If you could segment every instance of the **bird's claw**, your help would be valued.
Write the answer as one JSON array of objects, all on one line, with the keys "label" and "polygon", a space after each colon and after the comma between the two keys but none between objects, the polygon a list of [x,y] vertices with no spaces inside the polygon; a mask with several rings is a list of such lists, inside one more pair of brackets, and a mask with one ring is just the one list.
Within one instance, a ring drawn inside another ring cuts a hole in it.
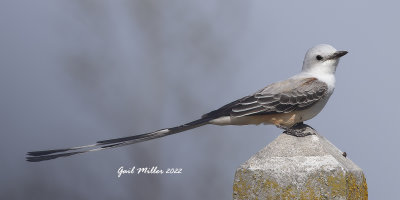
[{"label": "bird's claw", "polygon": [[298,123],[289,128],[283,126],[277,125],[278,128],[281,128],[285,130],[283,133],[294,136],[299,137],[304,137],[310,135],[315,135],[317,134],[316,130],[311,127],[312,126],[307,125],[302,122]]}]

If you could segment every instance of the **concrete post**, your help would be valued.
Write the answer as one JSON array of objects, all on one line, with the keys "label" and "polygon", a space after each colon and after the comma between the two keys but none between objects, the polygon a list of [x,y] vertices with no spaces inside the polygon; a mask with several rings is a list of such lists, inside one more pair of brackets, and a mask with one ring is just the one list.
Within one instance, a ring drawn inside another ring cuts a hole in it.
[{"label": "concrete post", "polygon": [[254,155],[237,169],[234,180],[233,189],[233,199],[333,199],[337,200],[362,199],[368,199],[367,183],[362,170],[349,159],[345,157],[347,155],[338,149],[325,138],[317,134],[303,137],[297,137],[285,134],[282,134],[266,147]]}]

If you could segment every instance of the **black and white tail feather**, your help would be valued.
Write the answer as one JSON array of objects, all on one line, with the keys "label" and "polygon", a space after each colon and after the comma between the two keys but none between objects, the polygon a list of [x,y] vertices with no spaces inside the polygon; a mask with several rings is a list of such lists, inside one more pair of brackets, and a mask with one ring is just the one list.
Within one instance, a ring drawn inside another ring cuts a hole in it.
[{"label": "black and white tail feather", "polygon": [[213,118],[203,117],[203,118],[190,122],[180,126],[164,129],[158,130],[153,132],[137,135],[132,136],[113,139],[99,141],[94,144],[76,147],[69,148],[38,151],[28,152],[27,155],[26,160],[30,162],[37,162],[54,159],[61,157],[65,157],[88,152],[92,152],[97,151],[119,147],[136,143],[154,139],[178,133],[195,128],[208,124]]},{"label": "black and white tail feather", "polygon": [[88,152],[92,152],[97,151],[114,148],[141,142],[149,140],[155,139],[185,131],[209,124],[213,120],[223,116],[228,116],[231,114],[232,108],[242,101],[250,97],[249,95],[245,97],[237,100],[223,106],[218,109],[203,115],[200,119],[178,126],[170,128],[162,129],[153,132],[137,135],[113,139],[99,141],[94,144],[69,148],[48,150],[28,152],[27,155],[26,160],[30,162],[38,162],[42,161],[55,159],[61,157],[65,157]]}]

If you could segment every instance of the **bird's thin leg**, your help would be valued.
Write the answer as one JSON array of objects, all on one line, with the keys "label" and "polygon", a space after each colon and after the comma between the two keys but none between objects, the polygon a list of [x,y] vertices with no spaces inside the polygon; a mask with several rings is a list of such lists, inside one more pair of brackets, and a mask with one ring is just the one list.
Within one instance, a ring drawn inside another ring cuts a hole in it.
[{"label": "bird's thin leg", "polygon": [[304,137],[310,135],[315,135],[317,132],[311,126],[307,125],[302,122],[298,122],[300,123],[294,124],[294,125],[290,127],[286,127],[278,125],[276,126],[279,128],[281,128],[285,130],[284,133],[290,135],[298,137]]}]

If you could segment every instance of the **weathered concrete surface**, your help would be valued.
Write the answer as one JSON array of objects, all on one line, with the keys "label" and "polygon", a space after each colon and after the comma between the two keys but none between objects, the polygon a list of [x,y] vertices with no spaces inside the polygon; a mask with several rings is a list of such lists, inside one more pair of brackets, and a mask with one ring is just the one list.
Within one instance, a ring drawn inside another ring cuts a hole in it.
[{"label": "weathered concrete surface", "polygon": [[233,190],[233,199],[338,199],[368,199],[367,183],[361,168],[360,168],[350,160],[343,156],[343,152],[338,149],[325,138],[319,135],[311,135],[304,137],[298,137],[282,134],[280,136],[238,168],[235,175]]}]

